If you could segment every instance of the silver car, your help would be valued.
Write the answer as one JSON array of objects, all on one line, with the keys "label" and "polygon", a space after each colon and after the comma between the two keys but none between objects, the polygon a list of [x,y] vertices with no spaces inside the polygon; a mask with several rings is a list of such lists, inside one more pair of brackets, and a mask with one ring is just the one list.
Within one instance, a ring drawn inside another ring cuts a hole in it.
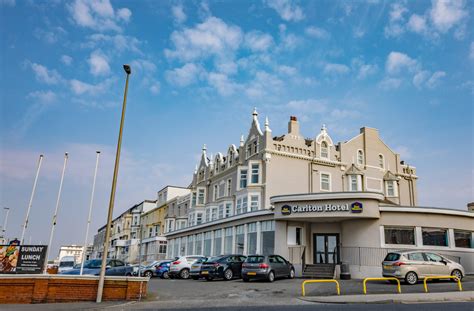
[{"label": "silver car", "polygon": [[405,280],[406,283],[412,285],[416,284],[418,280],[423,279],[428,276],[454,276],[461,280],[465,274],[464,268],[459,264],[437,253],[426,251],[399,251],[388,253],[382,263],[383,277],[395,277],[399,279]]}]

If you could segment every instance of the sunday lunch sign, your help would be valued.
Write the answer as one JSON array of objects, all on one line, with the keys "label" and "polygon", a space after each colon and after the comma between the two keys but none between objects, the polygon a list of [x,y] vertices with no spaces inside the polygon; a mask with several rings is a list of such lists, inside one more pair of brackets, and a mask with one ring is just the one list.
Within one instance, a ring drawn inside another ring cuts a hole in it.
[{"label": "sunday lunch sign", "polygon": [[41,245],[0,245],[0,273],[17,273],[30,274],[41,273],[44,266],[47,246]]}]

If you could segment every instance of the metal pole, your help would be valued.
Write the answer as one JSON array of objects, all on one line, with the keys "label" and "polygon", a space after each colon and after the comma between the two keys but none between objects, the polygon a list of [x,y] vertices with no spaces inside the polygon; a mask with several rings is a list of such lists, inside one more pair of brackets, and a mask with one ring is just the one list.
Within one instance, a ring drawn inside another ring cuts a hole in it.
[{"label": "metal pole", "polygon": [[44,275],[45,274],[47,273],[47,269],[48,257],[52,247],[52,243],[54,234],[54,230],[57,222],[57,217],[59,209],[59,206],[62,189],[65,172],[66,167],[68,158],[68,153],[66,152],[65,154],[63,167],[61,176],[59,189],[56,203],[55,210],[52,221],[52,225],[50,235],[49,243],[46,252],[44,271]]},{"label": "metal pole", "polygon": [[84,274],[83,273],[84,262],[86,249],[87,249],[87,244],[89,229],[91,221],[93,202],[95,189],[96,179],[98,167],[99,159],[100,155],[100,151],[96,151],[96,161],[93,180],[92,191],[90,202],[89,212],[88,217],[87,223],[86,230],[84,245],[81,262],[80,275]]},{"label": "metal pole", "polygon": [[6,212],[4,222],[2,229],[2,236],[6,241],[6,231],[8,219],[10,209],[6,207],[4,207],[4,209]]},{"label": "metal pole", "polygon": [[38,165],[36,174],[30,199],[27,210],[27,215],[26,213],[25,221],[23,227],[21,236],[20,243],[23,244],[24,237],[26,229],[28,225],[30,211],[32,206],[32,202],[34,197],[35,192],[41,166],[43,158],[43,157],[42,153],[39,157]]},{"label": "metal pole", "polygon": [[100,273],[97,293],[96,302],[99,303],[102,301],[103,285],[104,287],[106,265],[107,259],[111,227],[113,212],[117,180],[119,165],[122,137],[123,127],[125,115],[126,108],[126,104],[128,88],[129,77],[131,72],[130,66],[124,64],[124,69],[127,75],[126,80],[124,95],[121,118],[118,141],[117,146],[116,155],[113,178],[108,211],[108,215],[105,235],[104,248]]}]

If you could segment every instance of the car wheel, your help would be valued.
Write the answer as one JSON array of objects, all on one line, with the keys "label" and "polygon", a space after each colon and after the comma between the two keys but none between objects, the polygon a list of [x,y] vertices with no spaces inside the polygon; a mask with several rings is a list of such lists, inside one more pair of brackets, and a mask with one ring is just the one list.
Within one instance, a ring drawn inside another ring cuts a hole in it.
[{"label": "car wheel", "polygon": [[187,269],[183,269],[179,274],[180,278],[184,279],[188,279],[190,275],[189,274],[189,270]]},{"label": "car wheel", "polygon": [[273,271],[270,271],[267,278],[269,282],[273,282],[275,279],[275,275]]},{"label": "car wheel", "polygon": [[290,279],[294,279],[295,277],[295,273],[294,269],[290,269],[290,273],[288,277]]},{"label": "car wheel", "polygon": [[249,278],[245,277],[242,277],[243,282],[249,282]]},{"label": "car wheel", "polygon": [[[453,276],[459,279],[460,280],[462,280],[463,276],[461,271],[456,269],[457,270],[453,270],[451,274],[451,276]],[[457,281],[453,279],[451,279],[454,281]]]},{"label": "car wheel", "polygon": [[167,272],[163,272],[161,278],[164,279],[169,279],[170,277],[169,273]]},{"label": "car wheel", "polygon": [[144,274],[145,277],[151,278],[153,275],[154,274],[150,271],[146,271]]},{"label": "car wheel", "polygon": [[227,280],[231,280],[233,277],[233,273],[231,269],[228,269],[224,271],[224,279]]},{"label": "car wheel", "polygon": [[416,273],[411,271],[412,272],[408,272],[405,276],[405,282],[410,285],[415,285],[418,281],[418,277]]}]

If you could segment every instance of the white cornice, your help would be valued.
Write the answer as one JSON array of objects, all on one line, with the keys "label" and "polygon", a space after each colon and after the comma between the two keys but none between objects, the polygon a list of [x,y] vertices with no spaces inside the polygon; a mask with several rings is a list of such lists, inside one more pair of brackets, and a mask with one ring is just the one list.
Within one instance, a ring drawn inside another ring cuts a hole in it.
[{"label": "white cornice", "polygon": [[292,202],[299,201],[314,201],[329,200],[352,199],[372,199],[380,201],[384,200],[384,196],[382,193],[374,192],[332,192],[330,193],[322,193],[302,194],[284,195],[271,197],[270,200],[271,204],[290,201]]},{"label": "white cornice", "polygon": [[467,217],[474,218],[474,214],[473,212],[458,210],[460,211],[449,209],[436,208],[424,207],[410,207],[390,206],[380,206],[380,212],[399,212],[416,213],[437,214],[448,215],[463,216]]}]

